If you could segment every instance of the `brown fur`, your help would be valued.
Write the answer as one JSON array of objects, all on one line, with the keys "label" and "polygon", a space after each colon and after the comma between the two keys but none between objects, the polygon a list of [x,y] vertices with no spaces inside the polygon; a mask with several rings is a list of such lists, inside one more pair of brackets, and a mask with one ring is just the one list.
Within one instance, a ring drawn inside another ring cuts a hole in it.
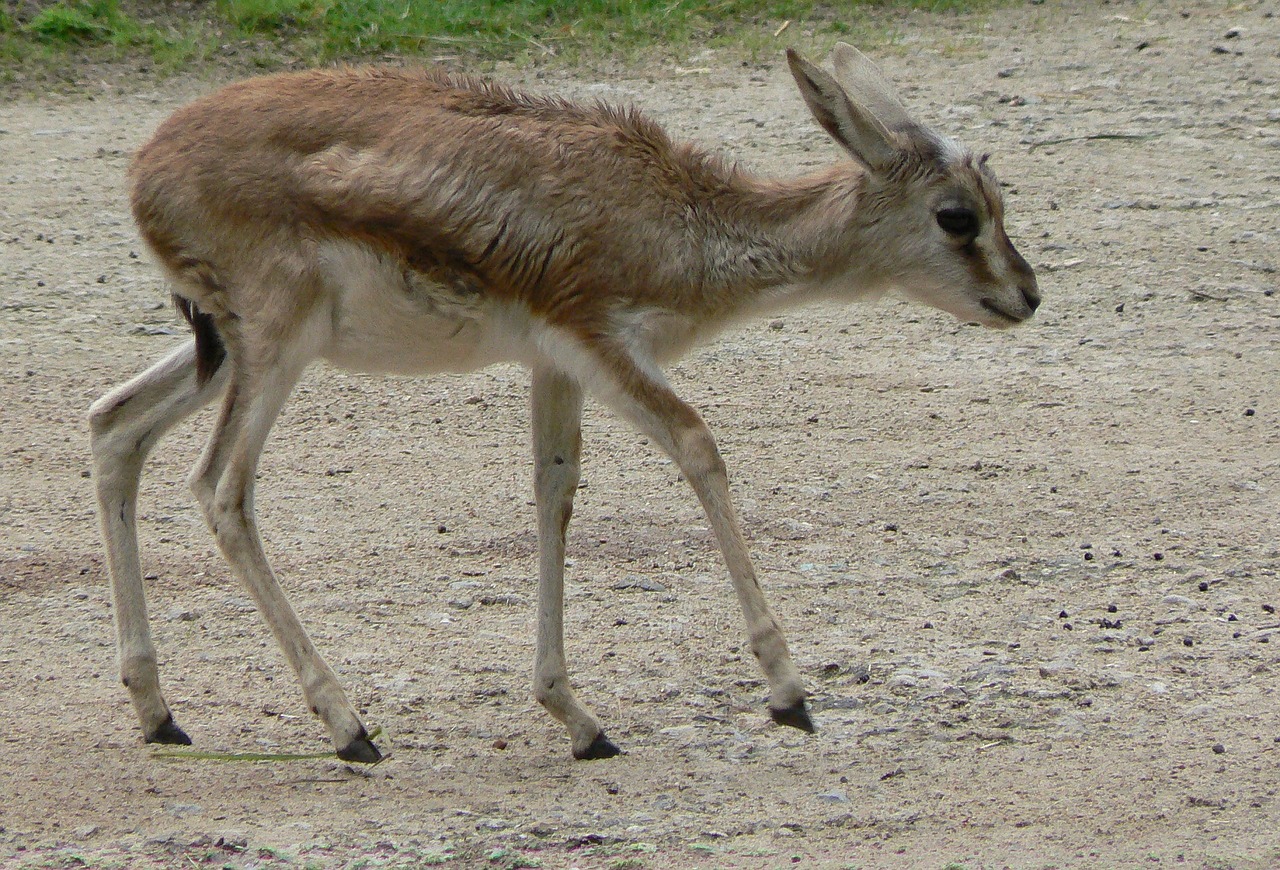
[{"label": "brown fur", "polygon": [[[438,70],[367,68],[290,73],[234,84],[177,111],[139,151],[131,169],[133,211],[143,237],[174,283],[174,295],[196,338],[94,404],[90,416],[100,514],[115,595],[121,672],[148,740],[183,742],[162,695],[147,622],[134,516],[138,479],[147,450],[176,422],[221,395],[223,408],[190,483],[224,555],[259,607],[343,758],[371,762],[380,754],[284,596],[262,549],[251,504],[256,462],[276,416],[304,367],[320,356],[353,368],[427,373],[513,359],[532,369],[532,421],[540,554],[535,696],[568,729],[576,758],[602,758],[618,751],[570,688],[563,648],[564,537],[577,484],[582,400],[588,390],[645,432],[675,460],[707,512],[744,614],[748,639],[770,683],[770,711],[777,722],[811,730],[803,683],[761,590],[729,493],[726,467],[702,418],[667,385],[659,365],[739,317],[820,297],[852,298],[896,288],[968,320],[1003,327],[1030,317],[1039,301],[1034,275],[1004,235],[999,187],[980,161],[912,120],[870,62],[848,46],[836,47],[834,76],[789,53],[790,70],[816,118],[851,158],[798,179],[761,179],[691,145],[678,143],[637,111],[536,96]],[[978,233],[958,240],[939,224],[939,209],[971,209]]]}]

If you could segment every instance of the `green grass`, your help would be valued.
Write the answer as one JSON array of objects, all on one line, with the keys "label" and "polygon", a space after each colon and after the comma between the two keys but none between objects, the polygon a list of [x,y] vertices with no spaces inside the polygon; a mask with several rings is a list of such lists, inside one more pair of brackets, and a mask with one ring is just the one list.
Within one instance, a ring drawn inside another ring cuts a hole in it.
[{"label": "green grass", "polygon": [[[870,10],[908,8],[936,11],[961,11],[989,6],[1000,0],[716,0],[305,0],[214,0],[180,7],[155,0],[37,0],[0,6],[0,77],[12,80],[19,71],[66,65],[67,61],[123,62],[168,72],[214,62],[272,68],[298,63],[313,64],[392,57],[461,57],[466,59],[572,63],[588,57],[630,60],[649,52],[684,53],[704,45],[770,49],[808,39],[827,42],[862,29]],[[787,32],[780,40],[773,36],[785,23]]]}]

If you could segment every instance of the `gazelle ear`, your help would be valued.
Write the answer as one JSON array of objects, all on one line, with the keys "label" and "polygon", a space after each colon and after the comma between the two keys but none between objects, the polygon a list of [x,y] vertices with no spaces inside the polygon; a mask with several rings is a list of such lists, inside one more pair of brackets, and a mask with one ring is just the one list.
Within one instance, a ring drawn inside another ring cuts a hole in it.
[{"label": "gazelle ear", "polygon": [[916,123],[909,115],[893,88],[873,61],[856,48],[842,41],[835,46],[832,55],[835,77],[853,103],[863,105],[886,129],[893,130],[915,127]]},{"label": "gazelle ear", "polygon": [[888,129],[866,106],[856,104],[833,77],[806,60],[793,50],[787,49],[788,63],[802,95],[818,123],[856,159],[874,173],[891,166],[898,149]]}]

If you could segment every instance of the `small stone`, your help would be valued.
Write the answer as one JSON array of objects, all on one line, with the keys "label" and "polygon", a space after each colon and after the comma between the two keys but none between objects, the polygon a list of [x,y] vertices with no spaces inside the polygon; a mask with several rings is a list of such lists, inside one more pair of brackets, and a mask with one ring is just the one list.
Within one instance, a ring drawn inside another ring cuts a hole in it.
[{"label": "small stone", "polygon": [[1208,591],[1209,585],[1207,581],[1202,581],[1198,584],[1198,588],[1200,592]]},{"label": "small stone", "polygon": [[1263,611],[1269,614],[1273,614],[1277,611],[1274,606],[1270,604],[1263,604],[1262,607]]},{"label": "small stone", "polygon": [[1118,610],[1117,605],[1113,604],[1109,604],[1107,608],[1107,613],[1116,613]]},{"label": "small stone", "polygon": [[612,588],[616,590],[636,590],[650,592],[664,592],[667,588],[662,583],[647,577],[632,576],[622,581],[615,583]]},{"label": "small stone", "polygon": [[1215,754],[1224,754],[1226,750],[1225,746],[1221,743],[1215,743],[1212,747],[1212,752]]},{"label": "small stone", "polygon": [[1224,38],[1231,39],[1239,38],[1243,32],[1242,28],[1238,27],[1230,27],[1224,34]]},{"label": "small stone", "polygon": [[1246,408],[1244,411],[1244,416],[1251,417],[1255,415],[1255,409],[1251,408]]},{"label": "small stone", "polygon": [[494,749],[500,750],[504,750],[508,747],[508,742],[504,739],[499,738],[494,741],[492,745]]},{"label": "small stone", "polygon": [[1183,645],[1187,647],[1192,647],[1194,644],[1194,639],[1188,636],[1183,638]]}]

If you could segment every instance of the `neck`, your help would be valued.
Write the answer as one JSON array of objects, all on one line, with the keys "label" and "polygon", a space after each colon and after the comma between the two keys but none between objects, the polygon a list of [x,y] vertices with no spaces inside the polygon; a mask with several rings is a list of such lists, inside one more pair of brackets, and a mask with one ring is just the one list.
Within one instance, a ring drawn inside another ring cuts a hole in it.
[{"label": "neck", "polygon": [[705,293],[722,301],[719,307],[730,317],[760,309],[791,307],[822,296],[834,277],[847,274],[850,224],[865,185],[865,178],[849,164],[834,166],[797,179],[780,180],[759,178],[736,172],[729,177],[722,188],[700,205],[692,228],[701,253],[701,282]]}]

